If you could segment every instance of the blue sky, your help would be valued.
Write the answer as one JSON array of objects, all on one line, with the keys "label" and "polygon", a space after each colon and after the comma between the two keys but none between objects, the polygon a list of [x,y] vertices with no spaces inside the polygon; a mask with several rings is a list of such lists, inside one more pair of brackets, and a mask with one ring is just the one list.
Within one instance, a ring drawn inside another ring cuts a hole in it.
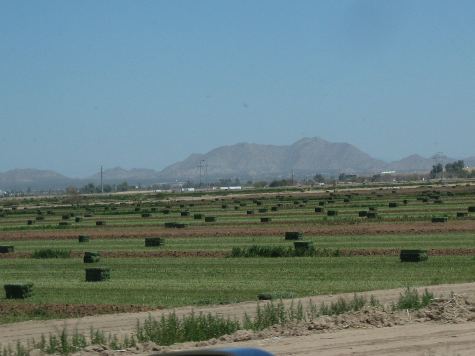
[{"label": "blue sky", "polygon": [[475,156],[475,1],[364,0],[316,1],[243,0],[239,1],[110,1],[92,0],[70,1],[0,0],[0,171],[29,167],[56,170],[67,175],[82,176],[94,173],[99,165],[160,169],[195,152],[203,153],[217,146],[242,142],[289,144],[305,136],[316,136],[332,141],[352,143],[377,158],[392,160],[414,153],[428,156],[439,151],[454,157]]}]

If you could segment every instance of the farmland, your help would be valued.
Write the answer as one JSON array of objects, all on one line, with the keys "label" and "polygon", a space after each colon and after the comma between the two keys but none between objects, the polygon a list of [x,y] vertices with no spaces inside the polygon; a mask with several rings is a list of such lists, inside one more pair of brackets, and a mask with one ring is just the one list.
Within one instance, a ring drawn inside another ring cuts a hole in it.
[{"label": "farmland", "polygon": [[[31,313],[29,307],[47,305],[86,305],[90,306],[111,305],[134,308],[166,308],[190,305],[221,304],[255,300],[258,293],[269,292],[288,298],[331,293],[354,292],[391,288],[475,281],[475,212],[470,211],[475,204],[475,187],[464,184],[448,187],[439,186],[395,189],[380,188],[333,192],[296,190],[217,195],[207,193],[190,195],[174,194],[108,195],[0,200],[0,246],[14,246],[14,252],[0,253],[0,279],[1,283],[34,282],[33,296],[22,300],[0,300],[2,306],[13,306],[19,311],[0,314],[0,322],[9,322],[23,319],[61,317],[61,312]],[[230,257],[234,247],[247,248],[253,246],[293,248],[293,242],[284,240],[286,231],[301,231],[304,240],[312,242],[319,254],[313,257]],[[102,259],[95,266],[108,266],[111,271],[111,280],[95,283],[85,282],[83,256],[86,251],[98,251]],[[428,249],[429,259],[422,263],[401,263],[398,256],[401,249]],[[33,253],[43,249],[66,251],[69,258],[32,258]],[[144,239],[148,237],[161,237],[165,243],[155,247],[145,247]],[[78,235],[89,236],[89,242],[78,243]],[[205,217],[214,217],[216,221],[206,222]],[[433,222],[433,217],[442,218],[442,222]],[[269,222],[261,222],[261,218],[269,218]]]}]

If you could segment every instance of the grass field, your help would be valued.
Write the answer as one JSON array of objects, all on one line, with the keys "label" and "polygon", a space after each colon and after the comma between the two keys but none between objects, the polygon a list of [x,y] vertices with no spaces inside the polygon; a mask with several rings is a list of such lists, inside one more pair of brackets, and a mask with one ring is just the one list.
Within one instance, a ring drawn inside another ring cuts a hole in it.
[{"label": "grass field", "polygon": [[25,281],[35,281],[35,294],[27,301],[32,303],[129,304],[146,304],[157,306],[170,307],[193,304],[224,303],[256,299],[259,292],[280,292],[295,296],[299,296],[436,284],[474,281],[475,261],[473,257],[433,257],[424,264],[401,263],[397,257],[277,258],[211,258],[111,259],[106,259],[101,264],[111,268],[112,277],[110,281],[98,283],[84,282],[84,264],[78,259],[29,260],[23,259],[0,261],[2,280],[6,282]]},{"label": "grass field", "polygon": [[[92,239],[86,243],[78,243],[77,239],[36,241],[26,240],[11,240],[1,241],[2,245],[14,245],[17,252],[30,252],[43,248],[55,248],[81,252],[88,251],[198,251],[217,251],[230,252],[233,247],[244,247],[253,245],[286,246],[292,246],[292,242],[284,240],[283,236],[224,236],[222,237],[193,237],[165,238],[165,244],[157,248],[144,247],[144,239],[138,238],[102,239]],[[305,240],[313,241],[317,247],[323,248],[344,249],[407,248],[439,249],[454,248],[475,248],[475,233],[440,233],[438,234],[395,234],[373,235],[355,235],[317,236],[305,235]]]},{"label": "grass field", "polygon": [[[34,292],[31,298],[23,300],[0,299],[0,307],[9,306],[56,304],[61,305],[144,305],[152,307],[169,307],[255,300],[258,293],[270,292],[289,297],[446,283],[475,281],[475,258],[471,255],[475,247],[475,212],[468,212],[468,207],[475,206],[475,189],[464,185],[456,187],[440,187],[400,190],[370,190],[340,193],[309,193],[292,190],[275,192],[271,195],[255,194],[249,197],[242,194],[202,199],[175,201],[180,195],[138,195],[133,197],[108,195],[97,197],[86,196],[71,204],[66,197],[32,199],[0,200],[0,245],[14,245],[15,254],[0,254],[0,284],[27,281],[34,282]],[[368,256],[336,257],[235,258],[226,257],[234,247],[267,246],[292,246],[292,242],[284,240],[284,231],[307,231],[303,239],[313,242],[317,249],[369,251]],[[84,263],[80,257],[84,251],[98,251],[104,254],[98,265],[111,267],[111,279],[105,282],[85,283]],[[434,253],[427,262],[420,263],[401,263],[397,255],[399,249],[426,249]],[[72,258],[32,259],[28,254],[47,248],[73,251]],[[47,313],[19,313],[13,317],[0,311],[0,322],[53,317]],[[164,237],[165,244],[158,247],[144,247],[144,236]],[[360,211],[367,211],[373,207],[379,215],[374,220],[359,216]],[[207,223],[202,219],[194,219],[194,213],[217,217],[217,222]],[[164,222],[184,222],[186,227],[179,229],[164,228]],[[431,223],[432,216],[447,216],[449,223]],[[89,242],[79,244],[77,237],[81,234],[92,235]],[[383,253],[370,256],[376,250],[392,250],[386,257]],[[271,217],[271,223],[261,223],[259,217]],[[327,216],[327,210],[337,210],[337,216]],[[148,252],[163,252],[163,256],[149,256]],[[105,221],[107,226],[96,226],[96,221]],[[322,207],[324,211],[316,214],[315,207]],[[68,226],[59,226],[60,221],[68,222]],[[389,207],[389,202],[396,202],[397,207]],[[462,217],[456,217],[459,212],[468,213]],[[190,216],[181,216],[186,210]]]}]

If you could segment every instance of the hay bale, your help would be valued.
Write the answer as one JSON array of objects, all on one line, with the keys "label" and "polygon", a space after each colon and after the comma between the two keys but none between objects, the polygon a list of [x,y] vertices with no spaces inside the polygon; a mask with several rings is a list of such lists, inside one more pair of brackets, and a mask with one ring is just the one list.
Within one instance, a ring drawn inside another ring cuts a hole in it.
[{"label": "hay bale", "polygon": [[205,222],[216,222],[217,218],[216,220],[216,217],[212,216],[206,216],[205,218]]},{"label": "hay bale", "polygon": [[167,214],[171,213],[170,212],[170,210],[168,209],[163,209],[161,212],[166,215]]},{"label": "hay bale", "polygon": [[271,222],[271,218],[269,217],[261,217],[260,220],[261,223],[266,223]]},{"label": "hay bale", "polygon": [[472,212],[470,213],[475,212],[475,206],[470,206],[469,208],[468,206],[468,210],[467,208],[468,212]]},{"label": "hay bale", "polygon": [[80,217],[75,217],[75,222],[78,223],[82,221],[82,218]]},{"label": "hay bale", "polygon": [[70,223],[66,221],[60,221],[58,224],[59,227],[65,227],[70,225]]},{"label": "hay bale", "polygon": [[377,213],[373,211],[369,211],[366,216],[368,219],[372,219],[377,218],[378,214],[377,216]]},{"label": "hay bale", "polygon": [[199,213],[197,213],[193,215],[193,218],[197,220],[203,219],[203,214]]},{"label": "hay bale", "polygon": [[274,211],[278,211],[278,207],[277,206],[273,206],[272,208],[271,206],[271,211],[276,212]]},{"label": "hay bale", "polygon": [[105,267],[97,267],[93,268],[86,268],[85,271],[85,279],[87,282],[91,282],[104,281],[110,279],[110,269]]},{"label": "hay bale", "polygon": [[151,214],[149,213],[142,213],[141,216],[143,218],[147,218],[151,217]]},{"label": "hay bale", "polygon": [[84,253],[83,262],[86,263],[95,263],[100,261],[100,253],[98,252],[86,252]]},{"label": "hay bale", "polygon": [[444,216],[440,217],[432,217],[431,221],[433,222],[431,223],[444,223],[448,221],[448,217]]},{"label": "hay bale", "polygon": [[334,210],[328,210],[327,212],[327,216],[336,216],[338,215],[338,211]]},{"label": "hay bale", "polygon": [[44,216],[40,215],[38,217],[37,215],[35,219],[38,221],[43,221],[44,220]]},{"label": "hay bale", "polygon": [[89,242],[90,240],[90,236],[86,235],[79,235],[78,238],[78,242],[81,243]]},{"label": "hay bale", "polygon": [[265,213],[269,210],[266,208],[259,208],[258,211],[260,213]]},{"label": "hay bale", "polygon": [[160,246],[164,244],[164,239],[159,237],[148,237],[150,238],[145,238],[145,247],[153,247]]},{"label": "hay bale", "polygon": [[468,216],[468,213],[466,212],[457,212],[456,214],[457,218],[463,218]]},{"label": "hay bale", "polygon": [[325,201],[319,201],[318,204],[320,206],[325,206],[326,202],[325,204]]},{"label": "hay bale", "polygon": [[417,262],[424,261],[428,259],[427,251],[425,250],[401,250],[400,253],[400,258],[401,262]]},{"label": "hay bale", "polygon": [[253,215],[254,214],[254,210],[247,210],[246,213],[248,215]]},{"label": "hay bale", "polygon": [[27,220],[27,225],[33,225],[34,221],[32,220]]},{"label": "hay bale", "polygon": [[96,226],[102,226],[106,225],[106,222],[101,220],[99,220],[95,222]]},{"label": "hay bale", "polygon": [[187,226],[183,223],[173,222],[165,222],[164,225],[167,228],[183,228]]},{"label": "hay bale", "polygon": [[14,246],[10,245],[0,245],[0,253],[13,253],[14,251]]},{"label": "hay bale", "polygon": [[68,220],[70,217],[70,215],[68,214],[63,214],[62,217],[63,220]]},{"label": "hay bale", "polygon": [[31,296],[33,292],[33,283],[13,283],[9,284],[5,284],[4,286],[5,294],[7,299],[23,299],[27,298]]},{"label": "hay bale", "polygon": [[398,203],[396,202],[389,202],[388,205],[389,208],[394,208],[398,207]]},{"label": "hay bale", "polygon": [[368,213],[368,211],[359,211],[358,214],[359,217],[366,217]]},{"label": "hay bale", "polygon": [[272,300],[273,298],[271,293],[260,293],[257,295],[257,299],[260,300]]},{"label": "hay bale", "polygon": [[184,217],[190,216],[190,212],[188,211],[181,211],[180,214],[183,218]]},{"label": "hay bale", "polygon": [[295,232],[291,231],[293,232],[285,232],[285,240],[301,240],[303,237],[303,233],[301,232]]},{"label": "hay bale", "polygon": [[324,212],[324,208],[322,207],[315,207],[315,210],[314,208],[315,213],[322,213]]}]

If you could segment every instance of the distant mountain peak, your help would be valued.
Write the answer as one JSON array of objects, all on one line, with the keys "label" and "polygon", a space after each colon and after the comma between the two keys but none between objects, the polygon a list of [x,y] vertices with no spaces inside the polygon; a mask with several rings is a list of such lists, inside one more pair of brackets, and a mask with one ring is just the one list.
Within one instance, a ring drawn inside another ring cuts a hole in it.
[{"label": "distant mountain peak", "polygon": [[377,172],[385,167],[385,163],[375,159],[353,146],[345,143],[332,143],[318,137],[305,137],[288,146],[267,145],[243,143],[215,148],[207,153],[198,156],[194,154],[190,156],[182,162],[178,162],[166,168],[160,172],[160,177],[165,180],[176,178],[184,180],[199,178],[199,160],[205,160],[207,164],[207,174],[214,179],[224,178],[264,179],[269,178],[288,177],[293,170],[297,175],[313,175],[317,173],[337,174],[341,172]]},{"label": "distant mountain peak", "polygon": [[[277,145],[240,142],[235,144],[217,147],[204,154],[194,153],[184,160],[173,164],[160,171],[138,168],[125,169],[119,166],[107,168],[102,172],[105,184],[114,184],[126,181],[130,184],[138,184],[149,185],[157,183],[192,180],[196,181],[200,178],[200,166],[205,161],[206,171],[201,170],[202,178],[206,172],[208,181],[224,178],[238,178],[246,180],[289,178],[293,172],[296,177],[308,177],[317,173],[332,175],[343,173],[368,174],[380,173],[382,171],[393,170],[399,173],[412,173],[416,172],[427,173],[435,162],[434,158],[427,158],[414,154],[393,162],[387,163],[372,157],[351,144],[331,142],[319,137],[305,137],[289,145]],[[0,174],[0,190],[24,190],[28,188],[45,190],[66,188],[69,184],[79,187],[91,182],[98,184],[100,180],[100,172],[83,179],[72,179],[51,170],[25,168],[11,170]],[[455,161],[455,159],[441,155],[437,159],[443,164]],[[468,166],[475,166],[475,155],[464,160]]]}]

